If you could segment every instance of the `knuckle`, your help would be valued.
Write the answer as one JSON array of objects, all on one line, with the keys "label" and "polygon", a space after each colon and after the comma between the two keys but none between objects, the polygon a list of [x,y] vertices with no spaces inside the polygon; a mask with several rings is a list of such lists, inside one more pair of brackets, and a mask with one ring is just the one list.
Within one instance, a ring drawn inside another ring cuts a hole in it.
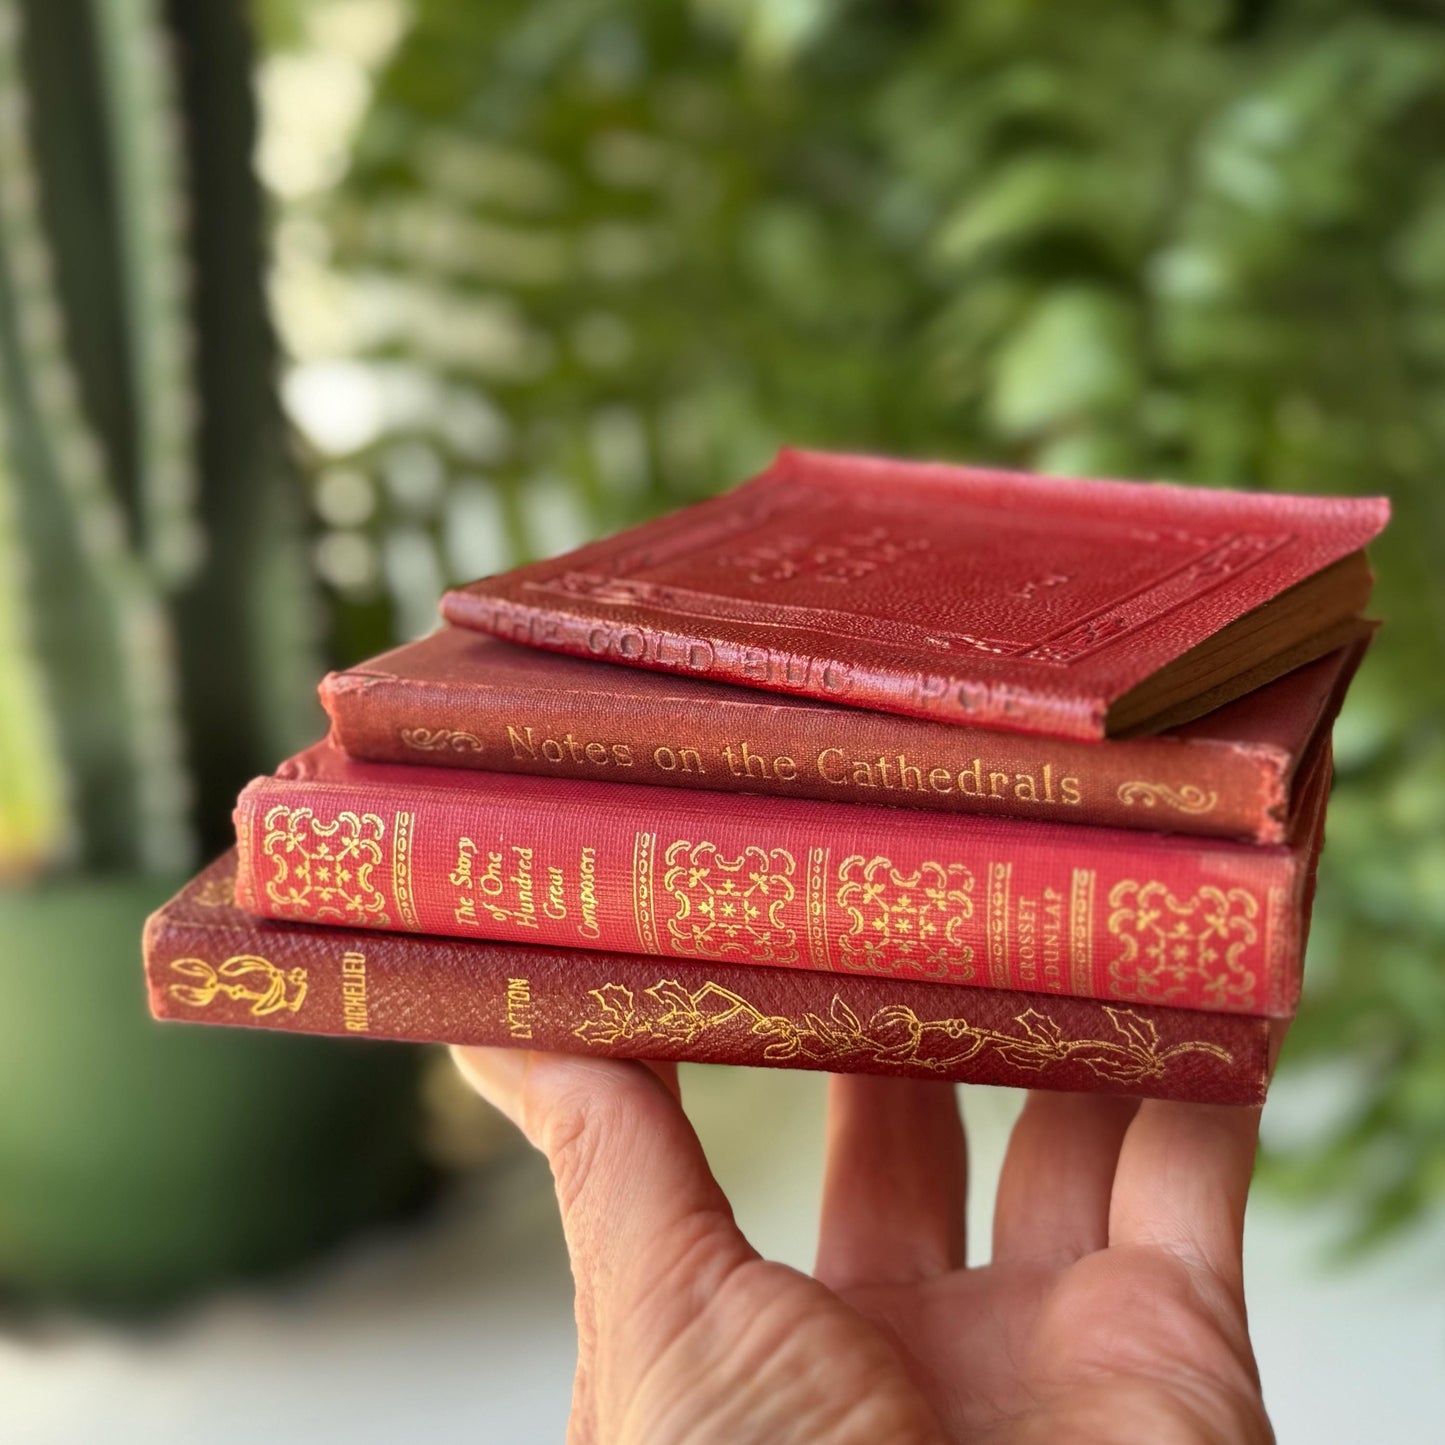
[{"label": "knuckle", "polygon": [[549,1162],[553,1174],[558,1200],[564,1214],[572,1212],[586,1193],[596,1187],[600,1176],[605,1176],[609,1159],[609,1140],[615,1138],[623,1112],[613,1100],[569,1089],[553,1097],[542,1115],[528,1131]]}]

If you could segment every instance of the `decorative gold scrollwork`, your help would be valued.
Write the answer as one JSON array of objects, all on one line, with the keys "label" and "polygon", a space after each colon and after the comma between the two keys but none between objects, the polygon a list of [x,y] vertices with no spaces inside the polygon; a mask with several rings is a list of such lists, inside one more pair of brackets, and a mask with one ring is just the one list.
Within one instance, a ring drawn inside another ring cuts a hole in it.
[{"label": "decorative gold scrollwork", "polygon": [[789,851],[750,846],[734,857],[724,856],[713,842],[679,840],[668,845],[663,855],[662,892],[670,897],[674,912],[665,925],[670,952],[715,958],[744,957],[755,963],[790,965],[800,961],[796,928],[789,923],[785,912],[798,895],[794,882],[797,861]]},{"label": "decorative gold scrollwork", "polygon": [[1168,1001],[1187,995],[1202,997],[1202,1006],[1247,1009],[1256,1003],[1257,976],[1245,956],[1258,940],[1259,903],[1254,894],[1243,888],[1224,889],[1208,884],[1187,898],[1178,898],[1160,881],[1122,880],[1109,893],[1108,931],[1119,941],[1120,951],[1109,965],[1109,980],[1116,995],[1148,1002]]},{"label": "decorative gold scrollwork", "polygon": [[1176,789],[1166,784],[1136,780],[1121,783],[1117,790],[1117,799],[1126,806],[1137,804],[1145,808],[1153,808],[1161,803],[1182,813],[1196,815],[1212,811],[1218,802],[1218,793],[1212,790],[1208,792],[1196,785],[1188,784]]},{"label": "decorative gold scrollwork", "polygon": [[459,753],[480,753],[485,749],[481,739],[473,733],[452,729],[432,729],[418,726],[400,728],[397,735],[405,745],[415,750],[425,752],[448,751]]},{"label": "decorative gold scrollwork", "polygon": [[572,1031],[577,1038],[593,1048],[612,1048],[622,1042],[651,1038],[677,1049],[693,1049],[706,1035],[722,1036],[713,1047],[722,1058],[731,1034],[739,1058],[752,1057],[754,1040],[765,1038],[762,1058],[776,1063],[800,1058],[832,1069],[869,1065],[944,1073],[989,1050],[1017,1069],[1039,1074],[1055,1065],[1082,1063],[1097,1077],[1124,1087],[1165,1077],[1174,1058],[1199,1053],[1229,1064],[1233,1054],[1216,1044],[1191,1039],[1162,1048],[1154,1022],[1128,1009],[1103,1007],[1117,1037],[1069,1038],[1051,1016],[1030,1008],[1013,1017],[1019,1032],[976,1027],[960,1016],[924,1018],[908,1005],[889,1005],[876,1009],[866,1021],[837,992],[825,1013],[772,1014],[712,980],[692,988],[674,979],[663,979],[639,993],[614,982],[589,991],[598,1008]]},{"label": "decorative gold scrollwork", "polygon": [[382,866],[385,826],[379,814],[345,811],[327,823],[316,817],[312,809],[278,805],[269,809],[263,820],[261,854],[272,863],[272,875],[265,884],[265,895],[282,917],[345,922],[379,928],[390,927],[385,897],[373,880],[373,871]]},{"label": "decorative gold scrollwork", "polygon": [[926,861],[910,872],[901,872],[888,857],[854,855],[844,860],[838,870],[837,904],[848,917],[849,929],[839,939],[840,960],[848,968],[872,972],[891,972],[901,965],[930,978],[972,979],[974,950],[961,938],[974,912],[972,872],[962,864]]}]

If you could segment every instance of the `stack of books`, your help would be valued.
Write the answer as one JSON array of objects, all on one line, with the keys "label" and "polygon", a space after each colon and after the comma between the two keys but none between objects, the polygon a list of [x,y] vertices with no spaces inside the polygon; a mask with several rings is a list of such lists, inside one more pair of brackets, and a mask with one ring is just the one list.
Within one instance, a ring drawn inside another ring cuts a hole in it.
[{"label": "stack of books", "polygon": [[1294,1013],[1330,777],[1330,728],[1373,628],[1361,619],[1372,579],[1362,549],[1387,521],[1386,502],[1200,491],[790,451],[738,490],[567,554],[447,593],[441,631],[322,682],[331,735],[240,794],[235,847],[149,920],[144,953],[157,1017],[302,1032],[884,1074],[1245,1104],[1262,1100],[1285,1025]]}]

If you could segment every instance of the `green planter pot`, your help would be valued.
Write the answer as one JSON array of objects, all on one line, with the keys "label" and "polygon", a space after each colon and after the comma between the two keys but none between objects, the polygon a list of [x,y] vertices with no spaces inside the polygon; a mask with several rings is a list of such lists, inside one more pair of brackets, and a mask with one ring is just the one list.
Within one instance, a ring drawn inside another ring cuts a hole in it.
[{"label": "green planter pot", "polygon": [[361,1225],[395,1214],[423,1196],[428,1174],[417,1149],[418,1051],[397,1046],[368,1045],[152,1022],[146,1009],[139,943],[143,920],[174,888],[154,879],[81,880],[0,896],[0,1290],[22,1298],[63,1298],[106,1307],[152,1307],[236,1276],[271,1270],[302,1259]]}]

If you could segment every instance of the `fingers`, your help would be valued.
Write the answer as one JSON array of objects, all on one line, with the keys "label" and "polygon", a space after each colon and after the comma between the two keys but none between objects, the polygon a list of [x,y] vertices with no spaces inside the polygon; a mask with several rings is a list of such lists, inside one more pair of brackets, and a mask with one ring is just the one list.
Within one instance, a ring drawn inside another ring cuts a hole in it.
[{"label": "fingers", "polygon": [[954,1085],[939,1082],[859,1076],[836,1076],[830,1079],[827,1156],[816,1277],[835,1290],[863,1284],[905,1282],[961,1266],[965,1262],[966,1146]]},{"label": "fingers", "polygon": [[1025,1259],[1066,1263],[1107,1245],[1109,1237],[1110,1200],[1121,1144],[1139,1101],[1100,1094],[1069,1094],[1038,1091],[1031,1093],[1011,1135],[999,1185],[994,1217],[993,1258],[996,1262]]},{"label": "fingers", "polygon": [[698,1298],[705,1298],[721,1274],[753,1255],[734,1223],[730,1207],[710,1171],[699,1142],[677,1099],[675,1068],[615,1060],[579,1058],[508,1049],[458,1047],[451,1051],[462,1073],[479,1093],[514,1121],[547,1159],[552,1169],[582,1311],[623,1312],[643,1292],[652,1297],[649,1319],[661,1331],[669,1314],[687,1318]]},{"label": "fingers", "polygon": [[1236,1288],[1242,1280],[1242,1246],[1244,1211],[1256,1152],[1260,1110],[1152,1100],[1144,1102],[1124,1139],[1116,1172],[1109,1226],[1110,1245],[1141,1244],[1162,1248],[1191,1263],[1201,1263]]}]

